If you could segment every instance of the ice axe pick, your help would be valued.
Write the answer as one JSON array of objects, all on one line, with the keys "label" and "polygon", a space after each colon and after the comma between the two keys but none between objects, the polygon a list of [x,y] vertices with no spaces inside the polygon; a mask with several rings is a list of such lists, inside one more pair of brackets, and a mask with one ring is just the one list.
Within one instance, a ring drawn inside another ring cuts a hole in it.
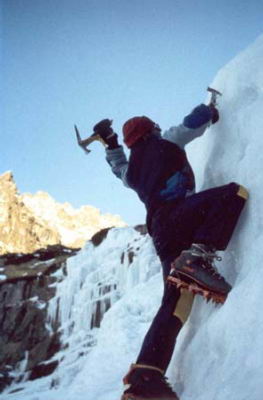
[{"label": "ice axe pick", "polygon": [[208,86],[207,91],[211,93],[211,97],[210,104],[213,104],[215,107],[217,104],[217,98],[218,96],[222,96],[222,93],[215,89],[210,87],[209,88]]},{"label": "ice axe pick", "polygon": [[87,148],[91,143],[95,141],[100,141],[105,147],[106,145],[102,138],[98,134],[94,133],[86,139],[82,140],[78,129],[76,125],[74,125],[76,135],[78,144],[84,150],[86,154],[88,154],[92,151]]}]

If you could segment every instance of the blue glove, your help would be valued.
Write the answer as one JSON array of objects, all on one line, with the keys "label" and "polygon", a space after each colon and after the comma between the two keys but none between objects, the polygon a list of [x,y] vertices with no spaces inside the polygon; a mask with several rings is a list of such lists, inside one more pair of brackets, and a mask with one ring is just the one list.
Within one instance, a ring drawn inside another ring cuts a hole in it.
[{"label": "blue glove", "polygon": [[211,114],[211,118],[212,124],[215,124],[219,119],[219,113],[217,109],[213,103],[212,102],[209,106]]},{"label": "blue glove", "polygon": [[183,121],[183,125],[191,129],[197,129],[211,120],[213,124],[214,123],[219,119],[219,115],[217,110],[213,104],[208,105],[202,104],[193,109],[193,110],[190,114],[185,117]]}]

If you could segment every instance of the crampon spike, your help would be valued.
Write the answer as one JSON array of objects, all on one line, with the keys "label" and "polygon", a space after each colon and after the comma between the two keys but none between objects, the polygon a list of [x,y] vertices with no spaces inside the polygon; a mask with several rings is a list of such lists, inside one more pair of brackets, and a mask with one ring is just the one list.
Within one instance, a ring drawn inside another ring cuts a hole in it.
[{"label": "crampon spike", "polygon": [[210,292],[206,290],[203,291],[203,295],[208,301],[210,297]]},{"label": "crampon spike", "polygon": [[179,290],[181,287],[183,287],[182,283],[180,282],[179,281],[176,285]]},{"label": "crampon spike", "polygon": [[169,276],[166,281],[174,285],[179,289],[185,289],[191,292],[195,295],[197,294],[203,296],[208,303],[211,299],[213,303],[219,304],[223,304],[224,303],[226,299],[226,295],[214,292],[207,289],[205,289],[199,286],[195,283],[188,283],[184,281],[183,281],[178,277]]}]

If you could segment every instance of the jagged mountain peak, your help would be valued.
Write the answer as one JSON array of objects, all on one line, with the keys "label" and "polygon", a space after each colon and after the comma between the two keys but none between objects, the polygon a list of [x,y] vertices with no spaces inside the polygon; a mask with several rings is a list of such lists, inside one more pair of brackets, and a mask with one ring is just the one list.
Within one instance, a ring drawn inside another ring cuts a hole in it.
[{"label": "jagged mountain peak", "polygon": [[0,254],[4,254],[10,252],[16,252],[29,253],[49,245],[60,244],[74,248],[81,248],[95,233],[101,229],[113,226],[126,226],[121,217],[108,214],[101,214],[99,209],[88,205],[76,209],[68,202],[62,203],[56,202],[49,193],[43,191],[39,191],[35,194],[27,193],[19,194],[12,172],[9,171],[0,176],[0,209],[1,213],[0,222]]},{"label": "jagged mountain peak", "polygon": [[1,175],[0,176],[0,185],[2,188],[3,189],[0,194],[1,197],[5,197],[10,194],[14,194],[12,195],[18,194],[18,190],[14,179],[13,174],[11,171],[7,171]]},{"label": "jagged mountain peak", "polygon": [[1,175],[0,178],[2,180],[14,180],[12,171],[7,171]]}]

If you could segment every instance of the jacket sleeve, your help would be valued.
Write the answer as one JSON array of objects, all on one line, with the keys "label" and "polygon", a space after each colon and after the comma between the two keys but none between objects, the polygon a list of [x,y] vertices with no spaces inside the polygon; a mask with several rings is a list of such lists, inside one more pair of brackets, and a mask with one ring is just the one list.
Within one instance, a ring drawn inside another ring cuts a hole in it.
[{"label": "jacket sleeve", "polygon": [[122,180],[123,184],[127,187],[129,187],[126,177],[127,172],[128,168],[128,162],[122,146],[120,146],[114,149],[106,149],[106,159],[110,166],[112,171],[118,178]]},{"label": "jacket sleeve", "polygon": [[187,144],[196,138],[201,136],[205,131],[207,127],[211,124],[212,113],[209,107],[203,104],[201,104],[194,109],[191,113],[184,118],[183,123],[178,126],[172,127],[168,130],[164,132],[163,137],[165,139],[176,144],[183,149]]}]

